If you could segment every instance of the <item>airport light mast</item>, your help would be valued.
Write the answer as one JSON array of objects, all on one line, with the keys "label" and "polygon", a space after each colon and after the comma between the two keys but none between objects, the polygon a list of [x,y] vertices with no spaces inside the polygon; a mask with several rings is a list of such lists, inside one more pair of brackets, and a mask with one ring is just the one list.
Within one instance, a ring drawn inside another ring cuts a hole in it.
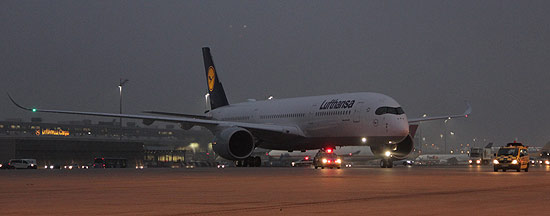
[{"label": "airport light mast", "polygon": [[[118,86],[119,88],[120,95],[119,100],[120,100],[119,109],[120,114],[122,115],[122,87],[130,80],[126,79],[122,80],[122,78],[121,78]],[[120,131],[120,135],[119,139],[121,140],[123,135],[122,124],[122,117],[120,117],[120,123],[119,121]]]}]

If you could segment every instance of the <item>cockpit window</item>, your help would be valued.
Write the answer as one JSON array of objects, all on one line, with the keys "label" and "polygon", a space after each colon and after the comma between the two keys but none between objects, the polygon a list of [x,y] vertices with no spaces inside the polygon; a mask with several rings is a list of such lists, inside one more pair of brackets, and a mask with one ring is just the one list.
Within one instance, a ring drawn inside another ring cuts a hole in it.
[{"label": "cockpit window", "polygon": [[375,114],[378,115],[389,114],[400,115],[404,114],[404,112],[402,108],[400,107],[380,107],[376,109]]}]

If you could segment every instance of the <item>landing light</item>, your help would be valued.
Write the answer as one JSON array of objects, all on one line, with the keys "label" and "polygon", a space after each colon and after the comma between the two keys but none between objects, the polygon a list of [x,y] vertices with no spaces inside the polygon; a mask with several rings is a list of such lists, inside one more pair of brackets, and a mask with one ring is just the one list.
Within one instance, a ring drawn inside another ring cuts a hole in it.
[{"label": "landing light", "polygon": [[361,139],[362,143],[366,143],[367,142],[367,138],[364,137]]},{"label": "landing light", "polygon": [[390,151],[386,151],[385,154],[386,157],[390,157],[391,156],[391,152]]},{"label": "landing light", "polygon": [[496,160],[493,160],[493,164],[499,164],[498,160],[494,159]]},{"label": "landing light", "polygon": [[323,158],[322,161],[322,163],[327,163],[327,159]]},{"label": "landing light", "polygon": [[518,161],[517,160],[513,160],[512,163],[513,164],[518,164]]},{"label": "landing light", "polygon": [[341,159],[337,159],[335,162],[339,164],[341,163]]},{"label": "landing light", "polygon": [[547,165],[550,165],[550,161],[546,160],[548,161],[545,161],[546,166]]}]

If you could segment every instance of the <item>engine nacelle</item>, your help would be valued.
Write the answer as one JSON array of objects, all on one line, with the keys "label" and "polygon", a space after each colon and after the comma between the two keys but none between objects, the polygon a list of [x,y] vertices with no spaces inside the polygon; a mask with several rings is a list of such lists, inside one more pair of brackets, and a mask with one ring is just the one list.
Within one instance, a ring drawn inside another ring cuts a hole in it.
[{"label": "engine nacelle", "polygon": [[[390,157],[398,160],[406,158],[413,150],[414,149],[414,145],[412,137],[409,134],[404,140],[394,145],[384,145],[386,144],[371,146],[370,148],[374,155],[381,157]],[[387,152],[389,152],[390,156],[387,155]]]},{"label": "engine nacelle", "polygon": [[241,160],[246,158],[250,156],[254,149],[254,140],[252,134],[248,130],[238,127],[231,127],[222,130],[215,135],[214,141],[212,145],[213,150],[220,156],[226,159],[231,160]]}]

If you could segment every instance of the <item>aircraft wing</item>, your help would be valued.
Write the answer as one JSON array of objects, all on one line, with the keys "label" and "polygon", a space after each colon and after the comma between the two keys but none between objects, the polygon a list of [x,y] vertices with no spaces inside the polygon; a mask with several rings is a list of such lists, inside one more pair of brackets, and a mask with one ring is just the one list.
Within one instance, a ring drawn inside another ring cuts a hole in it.
[{"label": "aircraft wing", "polygon": [[425,121],[439,120],[446,119],[459,118],[466,117],[466,118],[471,114],[472,110],[471,106],[467,101],[467,107],[466,111],[462,114],[451,115],[443,116],[426,117],[409,119],[409,123],[417,123]]},{"label": "aircraft wing", "polygon": [[294,126],[288,126],[268,124],[262,124],[238,122],[224,121],[205,119],[200,119],[185,117],[175,117],[153,116],[144,115],[124,114],[89,112],[78,111],[56,110],[32,108],[23,107],[14,101],[8,93],[8,96],[13,103],[18,107],[25,110],[33,112],[54,113],[80,115],[107,117],[111,117],[133,119],[140,119],[146,124],[150,124],[155,121],[159,121],[194,125],[208,127],[206,128],[223,127],[232,127],[230,126],[241,127],[250,130],[252,133],[260,138],[264,137],[269,139],[275,135],[279,136],[284,135],[288,138],[299,138],[305,136],[299,128]]},{"label": "aircraft wing", "polygon": [[203,115],[201,115],[186,114],[180,113],[167,112],[155,111],[143,111],[143,113],[157,114],[159,115],[172,116],[189,118],[202,119],[213,119],[209,116]]}]

